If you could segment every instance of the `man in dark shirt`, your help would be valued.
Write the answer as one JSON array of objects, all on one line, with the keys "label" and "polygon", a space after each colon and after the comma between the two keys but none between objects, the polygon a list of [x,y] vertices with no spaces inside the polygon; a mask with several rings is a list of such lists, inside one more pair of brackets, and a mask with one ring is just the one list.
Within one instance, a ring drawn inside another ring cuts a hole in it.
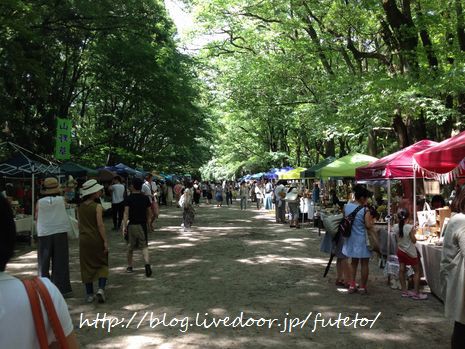
[{"label": "man in dark shirt", "polygon": [[142,249],[142,252],[145,264],[145,272],[147,277],[151,276],[152,272],[149,262],[149,258],[147,236],[148,227],[150,226],[151,218],[151,203],[149,198],[145,195],[141,193],[143,182],[140,178],[135,178],[132,183],[132,191],[130,196],[128,196],[124,203],[124,213],[122,225],[123,235],[127,235],[128,247],[127,257],[128,263],[127,272],[133,272],[133,251],[136,249]]}]

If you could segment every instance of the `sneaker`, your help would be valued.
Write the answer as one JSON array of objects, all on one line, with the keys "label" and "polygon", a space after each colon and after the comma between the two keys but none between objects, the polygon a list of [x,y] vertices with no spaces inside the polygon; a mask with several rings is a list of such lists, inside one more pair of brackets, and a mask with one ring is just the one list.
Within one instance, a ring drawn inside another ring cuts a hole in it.
[{"label": "sneaker", "polygon": [[93,295],[88,295],[86,298],[86,302],[89,303],[93,303],[95,299]]},{"label": "sneaker", "polygon": [[343,281],[339,280],[338,279],[335,283],[336,286],[345,287],[346,285]]},{"label": "sneaker", "polygon": [[98,303],[104,303],[105,301],[105,294],[103,289],[99,289],[97,292],[96,296],[97,298]]},{"label": "sneaker", "polygon": [[132,273],[133,271],[133,267],[129,266],[126,268],[126,272],[128,273]]},{"label": "sneaker", "polygon": [[356,293],[357,291],[358,286],[357,285],[354,281],[349,283],[348,293],[351,294]]},{"label": "sneaker", "polygon": [[152,274],[151,266],[148,264],[146,264],[145,267],[145,271],[146,277],[150,277]]},{"label": "sneaker", "polygon": [[412,299],[417,300],[426,300],[428,298],[427,294],[421,293],[414,293],[411,297]]}]

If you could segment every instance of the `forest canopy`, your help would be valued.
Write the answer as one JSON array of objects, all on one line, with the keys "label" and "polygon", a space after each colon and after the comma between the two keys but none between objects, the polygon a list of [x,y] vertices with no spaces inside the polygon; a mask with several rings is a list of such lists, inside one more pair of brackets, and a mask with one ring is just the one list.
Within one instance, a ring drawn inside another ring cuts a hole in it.
[{"label": "forest canopy", "polygon": [[380,157],[422,139],[441,140],[464,128],[465,98],[465,29],[463,0],[183,0],[184,5],[195,15],[195,29],[191,36],[209,38],[201,51],[192,54],[181,50],[175,28],[161,0],[90,0],[36,1],[5,0],[0,3],[0,116],[2,140],[12,140],[42,155],[52,155],[57,117],[73,120],[71,159],[91,167],[124,162],[131,166],[192,173],[200,168],[204,178],[236,178],[244,174],[287,165],[308,167],[329,156],[339,157],[355,151]]},{"label": "forest canopy", "polygon": [[165,10],[163,2],[159,0],[89,0],[35,1],[5,0],[0,3],[0,118],[3,130],[1,139],[13,141],[35,152],[49,156],[54,153],[56,118],[72,119],[73,126],[72,159],[91,166],[100,166],[124,162],[132,166],[183,171],[197,168],[209,158],[209,118],[203,105],[202,84],[195,74],[194,62],[190,56],[180,53],[175,42],[175,29]]},{"label": "forest canopy", "polygon": [[197,15],[197,32],[217,37],[200,54],[210,68],[208,77],[215,87],[212,94],[219,117],[213,160],[203,169],[205,174],[237,176],[247,172],[257,172],[281,165],[309,166],[328,156],[340,157],[354,151],[382,156],[423,139],[441,140],[450,137],[452,131],[464,129],[465,96],[464,79],[465,26],[462,1],[411,0],[274,0],[262,1],[240,0],[197,0],[187,1]]}]

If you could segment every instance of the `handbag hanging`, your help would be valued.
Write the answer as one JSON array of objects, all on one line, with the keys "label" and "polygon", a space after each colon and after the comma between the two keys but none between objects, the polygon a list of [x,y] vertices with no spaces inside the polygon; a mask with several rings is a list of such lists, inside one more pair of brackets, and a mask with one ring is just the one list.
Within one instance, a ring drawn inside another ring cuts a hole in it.
[{"label": "handbag hanging", "polygon": [[59,348],[68,349],[68,343],[54,305],[49,293],[43,282],[37,277],[33,277],[35,278],[22,280],[28,296],[31,307],[35,327],[40,349],[49,349],[47,333],[40,303],[41,299],[46,310],[49,321],[55,335],[56,341],[58,344]]},{"label": "handbag hanging", "polygon": [[436,211],[431,209],[428,203],[426,201],[423,208],[423,211],[418,211],[417,214],[419,227],[431,226],[435,226],[436,224]]}]

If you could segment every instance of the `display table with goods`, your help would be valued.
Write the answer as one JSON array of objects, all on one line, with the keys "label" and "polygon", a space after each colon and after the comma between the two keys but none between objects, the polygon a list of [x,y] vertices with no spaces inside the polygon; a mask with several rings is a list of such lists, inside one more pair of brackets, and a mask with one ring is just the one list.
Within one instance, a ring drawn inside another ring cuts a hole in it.
[{"label": "display table with goods", "polygon": [[32,215],[30,215],[18,214],[14,219],[17,233],[18,232],[29,232],[31,231],[32,221]]},{"label": "display table with goods", "polygon": [[426,240],[424,241],[417,241],[416,246],[421,256],[421,261],[424,275],[430,289],[433,294],[443,301],[441,289],[440,274],[440,265],[442,253],[442,246],[436,245],[435,243],[431,243]]}]

